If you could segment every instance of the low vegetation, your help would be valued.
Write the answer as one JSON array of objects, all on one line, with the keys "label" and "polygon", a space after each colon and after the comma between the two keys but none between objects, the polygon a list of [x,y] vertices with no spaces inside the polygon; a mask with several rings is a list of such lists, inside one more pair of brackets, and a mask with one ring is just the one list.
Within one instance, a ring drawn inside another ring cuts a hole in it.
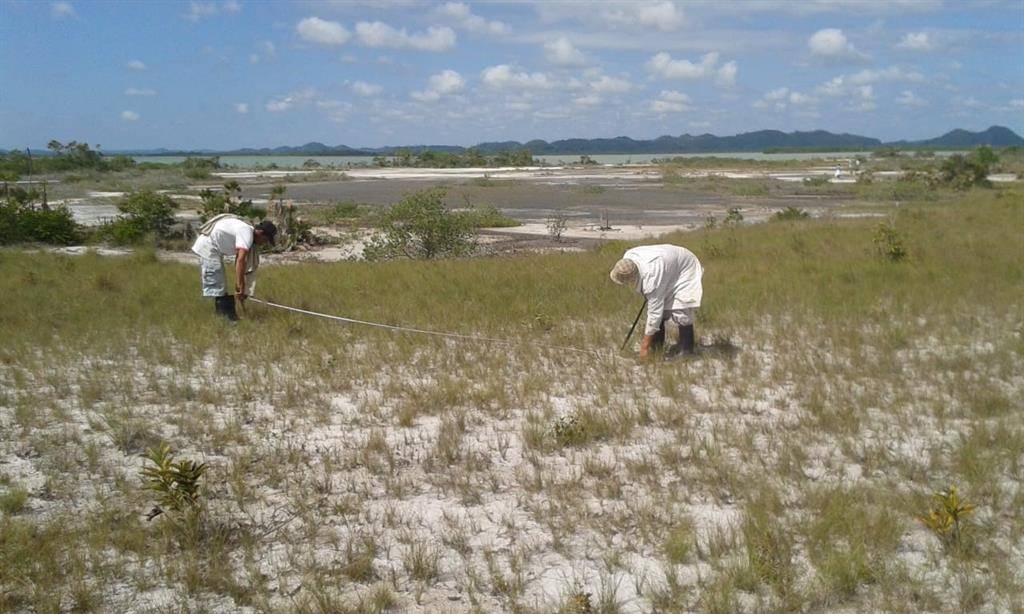
[{"label": "low vegetation", "polygon": [[[251,305],[230,332],[200,297],[195,266],[156,261],[150,252],[119,258],[0,251],[0,528],[0,610],[526,611],[1013,611],[1021,596],[1024,426],[1022,407],[1024,268],[1020,255],[1024,198],[1019,188],[944,191],[888,209],[887,224],[907,253],[898,262],[877,252],[878,219],[811,218],[795,223],[719,226],[664,238],[692,248],[706,266],[704,303],[696,325],[702,353],[695,361],[641,365],[615,351],[637,307],[636,296],[607,281],[607,272],[628,245],[616,242],[582,253],[490,258],[291,265],[264,269],[259,294],[290,305],[377,322],[507,339],[509,346],[376,330]],[[201,511],[193,523],[177,523],[161,498],[184,481]],[[183,460],[191,464],[163,490],[146,489]],[[155,502],[165,511],[147,523]]]}]

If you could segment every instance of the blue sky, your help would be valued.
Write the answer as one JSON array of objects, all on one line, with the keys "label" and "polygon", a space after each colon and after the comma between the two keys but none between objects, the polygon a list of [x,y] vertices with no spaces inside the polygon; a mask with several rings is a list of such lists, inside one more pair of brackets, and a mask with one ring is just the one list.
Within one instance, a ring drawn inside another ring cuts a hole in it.
[{"label": "blue sky", "polygon": [[1022,133],[1024,121],[1024,1],[910,0],[813,0],[478,3],[403,0],[259,2],[242,0],[116,2],[0,0],[0,147],[42,147],[51,139],[88,141],[106,149],[162,147],[219,149],[302,144],[311,141],[359,147],[404,144],[474,144],[482,141],[699,134],[729,135],[761,128],[849,132],[886,139],[933,137],[955,127],[977,130],[999,123]]}]

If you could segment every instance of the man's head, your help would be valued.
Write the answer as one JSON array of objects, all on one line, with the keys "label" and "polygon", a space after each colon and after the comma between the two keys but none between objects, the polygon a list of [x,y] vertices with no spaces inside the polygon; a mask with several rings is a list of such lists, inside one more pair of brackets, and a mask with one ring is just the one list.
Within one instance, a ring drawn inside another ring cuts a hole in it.
[{"label": "man's head", "polygon": [[610,273],[610,278],[614,283],[632,288],[636,288],[639,278],[639,273],[637,265],[632,260],[622,259],[615,264]]},{"label": "man's head", "polygon": [[254,238],[257,243],[268,243],[273,246],[275,242],[277,231],[276,227],[270,220],[264,220],[254,227]]}]

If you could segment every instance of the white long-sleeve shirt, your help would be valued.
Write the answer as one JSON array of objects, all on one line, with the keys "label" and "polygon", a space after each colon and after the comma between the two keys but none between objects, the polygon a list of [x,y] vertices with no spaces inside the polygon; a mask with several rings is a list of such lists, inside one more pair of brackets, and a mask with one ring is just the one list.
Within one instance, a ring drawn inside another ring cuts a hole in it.
[{"label": "white long-sleeve shirt", "polygon": [[661,327],[664,311],[669,310],[699,307],[701,303],[703,268],[695,255],[685,248],[666,244],[635,247],[625,252],[623,258],[632,261],[637,265],[639,277],[637,289],[648,301],[645,335],[657,334]]}]

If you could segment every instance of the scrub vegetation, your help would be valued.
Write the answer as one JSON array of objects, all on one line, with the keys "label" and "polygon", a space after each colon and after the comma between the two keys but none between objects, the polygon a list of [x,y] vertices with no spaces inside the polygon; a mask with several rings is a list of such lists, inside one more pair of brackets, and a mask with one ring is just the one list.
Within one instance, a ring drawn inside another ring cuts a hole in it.
[{"label": "scrub vegetation", "polygon": [[524,254],[513,257],[268,266],[261,274],[260,297],[298,307],[384,323],[509,339],[512,345],[469,342],[350,326],[249,304],[243,321],[229,329],[199,297],[196,267],[159,261],[151,250],[117,258],[0,250],[0,610],[91,611],[202,610],[332,612],[437,611],[519,612],[1014,611],[1024,590],[1024,257],[1024,194],[1018,186],[944,190],[888,207],[884,234],[877,219],[809,218],[792,212],[767,225],[727,224],[664,238],[691,248],[705,264],[705,296],[697,327],[701,356],[691,361],[643,364],[616,351],[640,300],[606,279],[627,244],[614,241],[581,253]]}]

